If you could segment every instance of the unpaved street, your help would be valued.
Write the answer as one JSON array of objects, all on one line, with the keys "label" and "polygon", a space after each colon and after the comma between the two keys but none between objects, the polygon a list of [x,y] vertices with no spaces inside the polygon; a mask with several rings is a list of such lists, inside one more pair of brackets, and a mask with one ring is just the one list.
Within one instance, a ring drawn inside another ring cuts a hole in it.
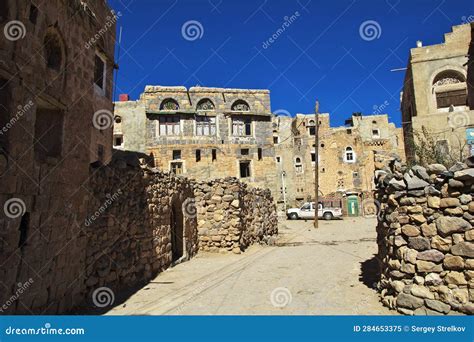
[{"label": "unpaved street", "polygon": [[164,314],[179,315],[229,315],[234,314],[257,315],[322,315],[345,314],[377,315],[395,313],[382,306],[375,291],[371,287],[373,283],[372,270],[375,263],[373,257],[377,249],[375,238],[375,219],[349,218],[342,221],[321,222],[319,230],[309,229],[313,222],[295,221],[283,221],[277,246],[270,247],[254,246],[241,255],[224,255],[201,253],[193,259],[163,272],[150,283],[107,313],[114,315],[160,315]]}]

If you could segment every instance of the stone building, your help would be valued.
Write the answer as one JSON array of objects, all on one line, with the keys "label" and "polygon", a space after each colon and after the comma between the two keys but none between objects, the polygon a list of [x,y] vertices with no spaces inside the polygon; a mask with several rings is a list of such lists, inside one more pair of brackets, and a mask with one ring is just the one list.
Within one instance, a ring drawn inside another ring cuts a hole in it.
[{"label": "stone building", "polygon": [[[112,130],[110,125],[94,125],[99,113],[103,119],[111,119],[115,28],[116,17],[104,0],[36,1],[1,0],[0,6],[0,137],[0,303],[8,303],[0,307],[1,312],[44,313],[68,310],[82,300],[80,287],[68,287],[80,278],[86,255],[86,242],[78,224],[86,219],[88,191],[82,186],[88,181],[90,164],[106,163],[111,156]],[[14,300],[25,283],[29,288],[22,293],[21,302]]]},{"label": "stone building", "polygon": [[[349,203],[355,211],[348,214],[356,215],[362,199],[370,196],[375,187],[373,176],[378,155],[389,154],[404,156],[402,131],[393,124],[388,122],[388,115],[368,115],[354,114],[344,127],[330,127],[330,114],[319,114],[319,190],[321,198],[328,200],[346,197],[354,201]],[[275,116],[273,120],[275,150],[277,169],[277,179],[278,193],[276,197],[280,209],[284,207],[284,202],[288,206],[298,205],[314,197],[314,184],[315,178],[314,171],[316,162],[315,147],[315,114],[297,114],[295,118],[284,116]]]},{"label": "stone building", "polygon": [[[468,54],[472,54],[472,23],[453,27],[451,32],[446,34],[443,43],[435,45],[423,47],[419,41],[416,48],[411,49],[403,89],[401,107],[407,157],[410,162],[414,162],[416,155],[414,146],[419,140],[419,135],[424,130],[434,139],[437,151],[460,160],[471,154],[472,142],[468,137],[474,134],[474,112],[472,103],[468,105],[468,97],[472,97],[472,82],[467,82],[468,72]],[[472,80],[472,70],[469,76]]]},{"label": "stone building", "polygon": [[147,86],[139,101],[124,101],[116,103],[115,112],[114,144],[115,148],[152,154],[155,166],[160,169],[200,180],[230,177],[235,177],[251,185],[274,189],[275,183],[275,157],[272,137],[270,99],[269,90],[228,89],[200,87],[193,87],[188,90],[184,87]]}]

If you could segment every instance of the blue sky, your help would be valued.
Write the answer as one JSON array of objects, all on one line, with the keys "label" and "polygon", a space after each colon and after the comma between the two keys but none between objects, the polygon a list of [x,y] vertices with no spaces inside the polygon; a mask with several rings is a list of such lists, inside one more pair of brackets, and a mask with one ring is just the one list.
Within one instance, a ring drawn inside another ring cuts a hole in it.
[{"label": "blue sky", "polygon": [[[393,122],[400,124],[399,100],[404,72],[390,72],[391,69],[406,67],[409,51],[420,39],[424,45],[442,43],[444,33],[451,31],[451,26],[474,20],[474,0],[335,0],[329,1],[301,0],[109,0],[110,5],[121,14],[118,23],[123,29],[116,94],[127,93],[136,100],[146,85],[174,85],[269,89],[271,94],[272,111],[285,110],[292,114],[313,112],[315,98],[320,100],[320,112],[330,112],[333,125],[341,125],[354,111],[369,114],[376,112],[388,113]],[[182,33],[184,24],[193,25],[199,30],[197,35]],[[368,31],[361,34],[361,27],[368,26]],[[275,35],[276,39],[272,43],[267,40]]]}]

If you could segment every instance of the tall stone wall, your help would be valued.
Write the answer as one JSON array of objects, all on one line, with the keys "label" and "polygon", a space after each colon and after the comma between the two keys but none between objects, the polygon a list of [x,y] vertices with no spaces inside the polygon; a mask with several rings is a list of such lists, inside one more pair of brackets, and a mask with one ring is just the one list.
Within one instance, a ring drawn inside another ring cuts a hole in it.
[{"label": "tall stone wall", "polygon": [[381,207],[377,229],[378,257],[381,272],[379,286],[384,304],[404,314],[413,315],[461,313],[474,314],[474,185],[474,168],[468,168],[464,163],[458,163],[448,170],[443,165],[437,164],[429,165],[426,169],[420,166],[415,166],[408,170],[398,162],[393,161],[389,173],[379,175],[377,198]]},{"label": "tall stone wall", "polygon": [[277,223],[276,208],[269,190],[251,188],[234,178],[228,178],[198,183],[195,189],[195,196],[197,211],[199,242],[199,250],[215,252],[230,252],[239,253],[252,243],[272,243],[272,236],[277,234]]}]

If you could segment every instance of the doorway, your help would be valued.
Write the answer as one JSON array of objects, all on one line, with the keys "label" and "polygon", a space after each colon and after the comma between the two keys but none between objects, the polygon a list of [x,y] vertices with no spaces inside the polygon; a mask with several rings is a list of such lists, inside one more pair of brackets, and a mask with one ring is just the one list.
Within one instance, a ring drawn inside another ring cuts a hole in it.
[{"label": "doorway", "polygon": [[174,202],[171,207],[170,220],[171,235],[171,239],[172,249],[171,247],[172,255],[172,262],[174,263],[180,260],[184,255],[184,246],[185,242],[184,233],[184,219],[181,206]]},{"label": "doorway", "polygon": [[359,205],[358,196],[348,196],[347,199],[347,206],[348,216],[358,216],[359,214]]}]

